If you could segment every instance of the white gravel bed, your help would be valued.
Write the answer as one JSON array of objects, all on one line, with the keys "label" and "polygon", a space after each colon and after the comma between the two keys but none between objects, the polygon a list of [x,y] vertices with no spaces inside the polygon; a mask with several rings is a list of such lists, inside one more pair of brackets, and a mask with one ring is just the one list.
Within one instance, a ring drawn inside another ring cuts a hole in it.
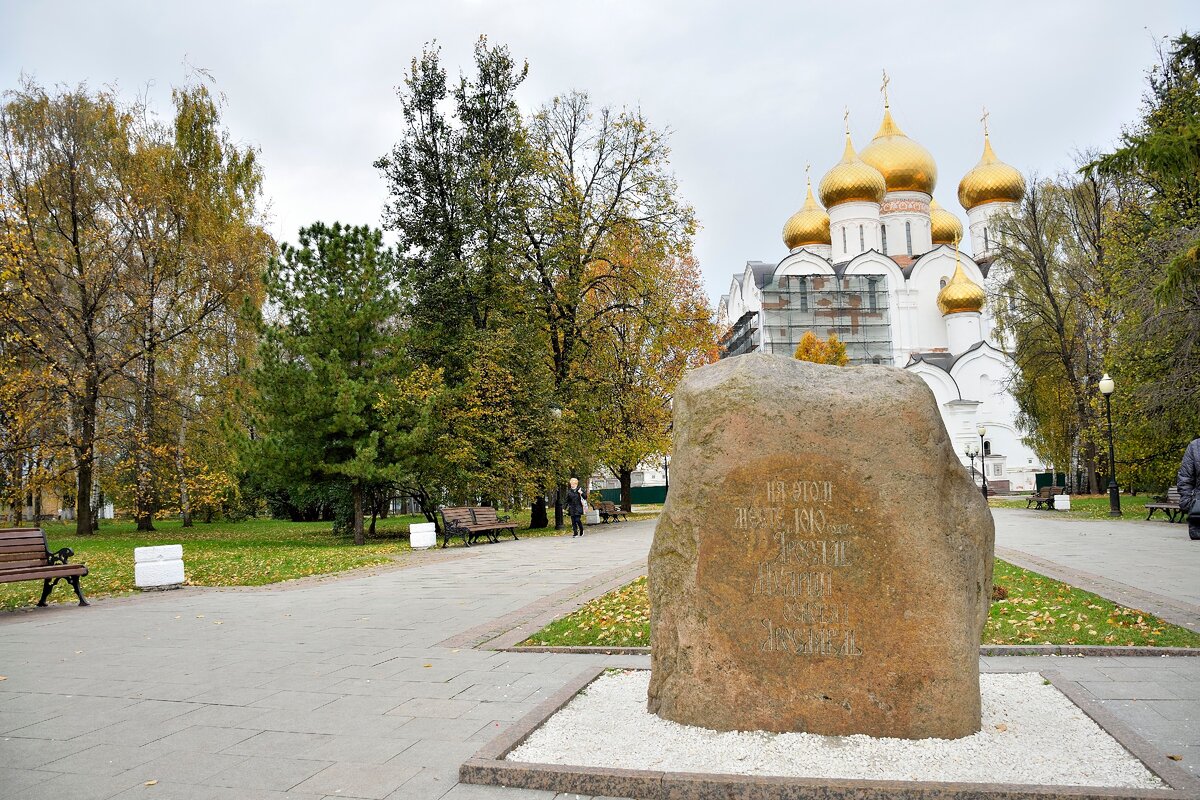
[{"label": "white gravel bed", "polygon": [[879,780],[934,781],[1159,788],[1165,785],[1058,690],[1035,673],[981,675],[982,731],[958,740],[909,740],[856,735],[841,737],[801,733],[721,732],[665,721],[645,711],[649,671],[633,670],[602,675],[512,752],[509,761],[648,770]]}]

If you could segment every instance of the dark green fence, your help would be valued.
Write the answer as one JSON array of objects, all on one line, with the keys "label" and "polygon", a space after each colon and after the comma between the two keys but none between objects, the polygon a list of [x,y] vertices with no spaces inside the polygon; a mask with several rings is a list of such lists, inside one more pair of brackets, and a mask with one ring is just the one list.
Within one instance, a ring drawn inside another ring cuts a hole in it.
[{"label": "dark green fence", "polygon": [[[659,504],[665,502],[667,486],[637,486],[631,488],[631,502],[638,505]],[[621,503],[621,490],[617,488],[600,490],[603,500],[617,503]]]}]

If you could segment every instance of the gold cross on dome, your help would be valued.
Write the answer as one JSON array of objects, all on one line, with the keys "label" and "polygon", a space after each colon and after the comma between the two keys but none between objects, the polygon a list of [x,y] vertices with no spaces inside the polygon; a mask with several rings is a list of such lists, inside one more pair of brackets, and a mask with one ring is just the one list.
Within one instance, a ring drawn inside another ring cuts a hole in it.
[{"label": "gold cross on dome", "polygon": [[849,117],[849,110],[847,105],[844,109],[844,121],[845,133],[849,136],[849,125],[848,121]]},{"label": "gold cross on dome", "polygon": [[883,95],[885,106],[888,106],[889,102],[888,97],[888,87],[890,80],[885,68],[882,72],[882,81],[881,90]]},{"label": "gold cross on dome", "polygon": [[983,125],[985,137],[988,135],[988,119],[990,114],[984,105],[982,115],[980,119]]},{"label": "gold cross on dome", "polygon": [[811,163],[806,163],[806,180],[811,184]]}]

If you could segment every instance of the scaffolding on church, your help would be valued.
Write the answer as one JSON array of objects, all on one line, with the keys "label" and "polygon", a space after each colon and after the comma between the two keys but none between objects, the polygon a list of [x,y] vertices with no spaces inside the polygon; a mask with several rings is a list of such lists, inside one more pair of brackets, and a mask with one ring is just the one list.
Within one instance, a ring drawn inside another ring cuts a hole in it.
[{"label": "scaffolding on church", "polygon": [[757,351],[792,356],[804,332],[810,331],[823,340],[834,333],[845,344],[851,364],[893,364],[893,356],[886,275],[857,275],[841,277],[822,275],[792,276],[774,279],[762,289],[762,311],[746,314],[733,325],[722,341],[722,357]]}]

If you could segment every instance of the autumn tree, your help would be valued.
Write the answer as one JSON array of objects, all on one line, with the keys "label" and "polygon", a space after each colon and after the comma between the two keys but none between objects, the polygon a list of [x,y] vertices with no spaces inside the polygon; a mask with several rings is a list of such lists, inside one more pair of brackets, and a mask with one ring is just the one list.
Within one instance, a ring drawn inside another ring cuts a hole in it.
[{"label": "autumn tree", "polygon": [[256,307],[261,301],[260,278],[274,245],[262,229],[258,205],[262,176],[254,150],[239,148],[220,127],[219,108],[206,87],[202,85],[174,91],[175,115],[173,127],[150,124],[137,131],[131,149],[122,159],[120,191],[114,192],[115,215],[126,234],[125,277],[121,289],[137,356],[126,375],[136,399],[129,440],[135,488],[133,504],[138,530],[152,530],[155,511],[161,500],[156,460],[176,466],[182,514],[188,519],[187,481],[183,474],[187,456],[187,426],[194,421],[198,393],[207,388],[201,356],[207,345],[239,351],[254,334],[244,306]]},{"label": "autumn tree", "polygon": [[844,366],[850,362],[846,349],[845,343],[840,340],[835,333],[830,333],[829,337],[823,341],[817,337],[813,331],[806,331],[802,336],[793,354],[796,359],[807,361],[814,363]]},{"label": "autumn tree", "polygon": [[364,495],[370,482],[387,479],[389,459],[384,397],[393,388],[395,376],[404,374],[401,312],[402,300],[394,282],[396,253],[384,246],[380,230],[316,223],[300,231],[298,245],[283,244],[280,257],[272,263],[267,284],[267,300],[274,316],[264,327],[260,366],[254,376],[259,395],[262,437],[258,456],[269,469],[286,480],[306,484],[346,483],[353,506],[351,526],[355,544],[364,544]]},{"label": "autumn tree", "polygon": [[690,252],[662,251],[658,243],[644,244],[633,229],[616,230],[601,260],[593,268],[621,270],[623,279],[598,283],[584,302],[589,314],[604,308],[588,350],[590,354],[581,371],[591,386],[587,396],[599,428],[598,458],[620,480],[622,508],[631,509],[631,476],[641,462],[670,453],[672,401],[677,385],[687,371],[716,358],[716,330],[697,264]]},{"label": "autumn tree", "polygon": [[1200,429],[1200,282],[1200,38],[1186,31],[1160,50],[1158,63],[1149,71],[1141,118],[1123,132],[1120,147],[1089,165],[1122,187],[1118,211],[1111,223],[1107,245],[1118,281],[1115,297],[1117,337],[1107,367],[1118,381],[1118,393],[1112,398],[1120,462],[1128,475],[1158,489],[1172,482],[1184,446]]},{"label": "autumn tree", "polygon": [[106,434],[101,424],[102,400],[131,358],[118,294],[126,278],[128,244],[113,208],[113,188],[121,183],[120,158],[128,153],[135,117],[108,92],[91,92],[82,86],[52,94],[27,79],[18,90],[10,91],[0,115],[0,227],[21,246],[8,251],[9,301],[4,304],[3,326],[20,337],[20,346],[43,374],[54,377],[54,388],[65,403],[67,422],[60,431],[75,475],[76,534],[90,534],[96,529],[92,502],[98,441]]},{"label": "autumn tree", "polygon": [[[533,302],[549,344],[555,398],[575,416],[574,435],[588,452],[614,432],[596,427],[600,419],[584,412],[589,385],[578,365],[587,363],[609,315],[628,312],[624,299],[639,290],[636,277],[627,274],[621,263],[607,256],[614,237],[635,236],[642,247],[659,252],[683,252],[697,226],[692,210],[680,197],[670,166],[668,132],[654,128],[639,110],[595,108],[585,92],[573,92],[555,98],[535,113],[528,122],[530,141],[537,158],[525,231],[525,257],[535,290]],[[556,526],[562,526],[561,502],[556,503]],[[565,491],[560,480],[555,493],[560,499]],[[588,298],[603,298],[592,304]]]}]

